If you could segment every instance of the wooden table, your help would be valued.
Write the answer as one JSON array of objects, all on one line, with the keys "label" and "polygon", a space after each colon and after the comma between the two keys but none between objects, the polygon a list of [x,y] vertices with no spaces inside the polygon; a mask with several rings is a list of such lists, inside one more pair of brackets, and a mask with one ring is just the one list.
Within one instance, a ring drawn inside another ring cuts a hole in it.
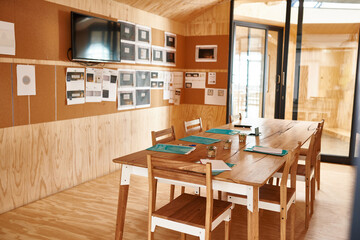
[{"label": "wooden table", "polygon": [[[257,137],[248,135],[246,144],[239,144],[237,135],[234,136],[219,134],[208,133],[204,132],[197,135],[201,136],[215,138],[223,140],[232,139],[232,147],[229,151],[223,149],[224,142],[214,143],[218,150],[216,158],[227,162],[236,164],[231,171],[226,171],[214,177],[213,184],[213,189],[226,192],[247,195],[248,223],[248,239],[259,239],[259,211],[258,207],[259,193],[259,188],[267,182],[269,178],[283,166],[286,158],[242,151],[246,147],[250,147],[256,145],[266,146],[290,150],[296,147],[298,141],[305,143],[316,129],[317,122],[293,121],[289,120],[269,119],[243,119],[240,124],[247,124],[252,125],[252,130],[244,128],[234,128],[234,124],[239,124],[237,122],[219,127],[226,129],[236,129],[247,133],[252,132],[255,127],[259,127],[261,135]],[[206,145],[196,144],[196,150],[188,155],[164,153],[145,150],[114,159],[113,162],[122,164],[120,183],[115,240],[122,239],[123,234],[127,201],[131,174],[143,176],[147,176],[147,171],[146,156],[150,154],[157,157],[184,161],[195,162],[202,158],[207,158],[206,153]],[[191,143],[178,140],[171,142],[171,144],[193,144]]]}]

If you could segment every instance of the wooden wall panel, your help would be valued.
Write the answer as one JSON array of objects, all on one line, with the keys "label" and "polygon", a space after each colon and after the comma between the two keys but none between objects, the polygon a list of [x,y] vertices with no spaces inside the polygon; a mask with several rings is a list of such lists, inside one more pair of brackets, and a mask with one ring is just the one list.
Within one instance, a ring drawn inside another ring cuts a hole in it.
[{"label": "wooden wall panel", "polygon": [[182,69],[186,68],[186,43],[187,37],[181,36],[182,35],[177,35],[177,42],[176,49],[177,47],[176,56],[176,67]]},{"label": "wooden wall panel", "polygon": [[[208,84],[208,72],[207,74],[206,83],[206,87],[209,88],[225,88],[226,90],[228,83],[228,73],[226,72],[216,72],[216,84]],[[211,71],[210,69],[209,71]]]},{"label": "wooden wall panel", "polygon": [[13,177],[15,172],[13,167],[14,157],[14,150],[15,146],[12,144],[13,138],[13,133],[12,135],[13,128],[0,128],[0,206],[2,206],[2,212],[4,212],[15,208],[15,201],[16,196],[13,194],[16,193],[16,188],[13,188]]},{"label": "wooden wall panel", "polygon": [[204,104],[205,93],[205,89],[197,89],[187,88],[189,89],[184,88],[183,90],[184,90],[183,98],[181,103],[186,104]]},{"label": "wooden wall panel", "polygon": [[0,67],[1,78],[0,83],[0,128],[8,127],[12,126],[12,104],[11,73],[12,64],[0,63]]},{"label": "wooden wall panel", "polygon": [[36,96],[30,96],[30,124],[38,123],[54,121],[55,119],[55,66],[37,65],[35,66],[36,86]]}]

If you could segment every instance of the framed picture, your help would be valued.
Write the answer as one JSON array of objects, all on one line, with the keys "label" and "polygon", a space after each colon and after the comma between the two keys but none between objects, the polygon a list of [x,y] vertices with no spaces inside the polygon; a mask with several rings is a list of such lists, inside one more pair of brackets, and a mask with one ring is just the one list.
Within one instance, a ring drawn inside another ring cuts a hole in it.
[{"label": "framed picture", "polygon": [[198,62],[217,62],[217,45],[196,45],[195,52],[195,61]]},{"label": "framed picture", "polygon": [[145,87],[150,88],[150,71],[136,71],[136,87]]},{"label": "framed picture", "polygon": [[135,91],[133,90],[123,90],[118,92],[118,110],[131,109],[135,108]]},{"label": "framed picture", "polygon": [[146,26],[136,25],[136,41],[139,43],[147,44],[151,44],[151,28]]},{"label": "framed picture", "polygon": [[167,32],[165,32],[165,47],[170,48],[176,49],[177,40],[176,38],[176,34],[171,33]]},{"label": "framed picture", "polygon": [[123,21],[117,21],[120,22],[120,27],[121,31],[120,32],[120,36],[121,40],[131,41],[133,42],[135,41],[136,29],[136,25],[132,23]]},{"label": "framed picture", "polygon": [[163,65],[165,61],[164,62],[165,58],[165,53],[164,49],[160,47],[152,46],[152,64]]},{"label": "framed picture", "polygon": [[118,70],[118,88],[134,88],[135,86],[135,70]]},{"label": "framed picture", "polygon": [[176,51],[172,50],[166,50],[165,53],[165,61],[166,65],[168,65],[175,66],[176,64]]},{"label": "framed picture", "polygon": [[136,101],[135,99],[136,104],[136,108],[150,107],[150,96],[151,90],[149,89],[136,89]]},{"label": "framed picture", "polygon": [[135,54],[136,50],[135,47],[135,43],[133,42],[125,41],[121,41],[120,54],[121,52],[121,62],[126,63],[135,63]]},{"label": "framed picture", "polygon": [[150,49],[150,45],[136,45],[136,63],[150,64],[150,53],[151,55]]}]

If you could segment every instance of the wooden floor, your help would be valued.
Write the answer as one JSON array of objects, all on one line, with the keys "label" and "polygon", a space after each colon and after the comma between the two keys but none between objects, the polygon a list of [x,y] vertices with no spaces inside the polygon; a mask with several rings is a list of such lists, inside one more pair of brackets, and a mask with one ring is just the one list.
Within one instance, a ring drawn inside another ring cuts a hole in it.
[{"label": "wooden floor", "polygon": [[[114,239],[119,179],[119,171],[54,195],[0,215],[0,239]],[[309,229],[306,233],[304,226],[304,184],[298,183],[298,187],[296,211],[296,239],[329,239],[348,239],[351,216],[352,199],[355,175],[355,168],[348,166],[322,163],[322,189],[317,192],[315,207],[315,212],[311,220]],[[124,239],[131,240],[139,240],[146,239],[147,223],[147,178],[133,176],[131,181],[125,227]],[[260,239],[279,239],[279,214],[260,210]],[[232,239],[246,239],[246,208],[237,206],[234,210],[232,219],[231,234]],[[179,239],[181,234],[169,230],[157,228],[154,239]],[[168,186],[159,184],[158,206],[166,203],[168,196]],[[212,239],[224,239],[224,227],[222,223],[214,232]],[[186,239],[197,239],[192,236]]]}]

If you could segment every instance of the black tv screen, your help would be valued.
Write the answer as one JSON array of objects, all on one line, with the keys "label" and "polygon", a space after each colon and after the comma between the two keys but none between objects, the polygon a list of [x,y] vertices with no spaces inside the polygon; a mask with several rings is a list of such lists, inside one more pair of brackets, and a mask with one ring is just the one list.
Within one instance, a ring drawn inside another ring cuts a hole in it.
[{"label": "black tv screen", "polygon": [[81,14],[75,12],[71,12],[72,43],[72,60],[107,62],[120,62],[120,23],[99,18]]}]

